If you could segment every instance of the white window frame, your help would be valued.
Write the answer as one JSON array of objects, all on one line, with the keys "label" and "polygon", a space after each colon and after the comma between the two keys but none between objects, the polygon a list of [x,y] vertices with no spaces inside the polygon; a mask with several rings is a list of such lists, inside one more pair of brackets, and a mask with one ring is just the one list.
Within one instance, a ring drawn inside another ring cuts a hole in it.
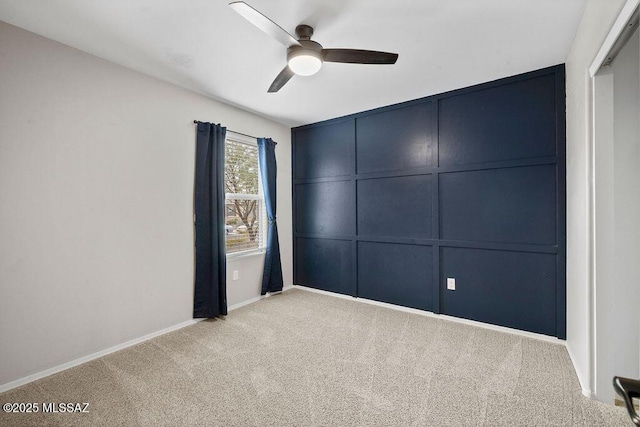
[{"label": "white window frame", "polygon": [[[258,160],[258,194],[245,194],[225,193],[225,200],[241,199],[242,200],[258,200],[262,201],[262,209],[259,209],[259,226],[262,229],[258,248],[240,251],[226,254],[226,259],[235,259],[252,256],[263,255],[266,251],[266,243],[267,239],[268,223],[266,219],[266,212],[262,178],[260,167],[260,163]],[[231,131],[227,130],[225,140],[225,148],[227,140],[231,140],[237,143],[244,144],[257,147],[257,140],[253,138]],[[226,249],[226,242],[227,236],[225,232],[225,251]],[[225,211],[225,226],[226,224],[226,208]],[[225,163],[226,161],[226,148],[225,150]]]}]

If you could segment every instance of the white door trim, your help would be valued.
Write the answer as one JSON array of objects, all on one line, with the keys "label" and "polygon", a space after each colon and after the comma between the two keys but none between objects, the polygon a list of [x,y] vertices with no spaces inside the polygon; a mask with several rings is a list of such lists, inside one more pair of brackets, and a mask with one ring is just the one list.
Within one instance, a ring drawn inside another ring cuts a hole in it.
[{"label": "white door trim", "polygon": [[604,63],[615,44],[631,19],[634,13],[640,4],[640,0],[627,0],[614,24],[589,68],[589,74],[592,79]]}]

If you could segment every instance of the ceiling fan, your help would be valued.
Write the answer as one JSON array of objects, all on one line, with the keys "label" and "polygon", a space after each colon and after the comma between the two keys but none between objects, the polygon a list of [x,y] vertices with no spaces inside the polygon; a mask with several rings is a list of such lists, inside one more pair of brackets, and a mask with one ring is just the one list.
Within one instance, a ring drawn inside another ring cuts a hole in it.
[{"label": "ceiling fan", "polygon": [[360,64],[394,64],[397,60],[399,54],[376,51],[352,49],[325,49],[318,43],[312,40],[313,27],[302,24],[297,26],[295,30],[298,40],[274,22],[243,1],[236,1],[229,4],[234,10],[258,28],[284,45],[287,49],[287,64],[274,80],[267,91],[271,93],[279,91],[295,74],[305,76],[312,75],[319,71],[323,62],[330,62]]}]

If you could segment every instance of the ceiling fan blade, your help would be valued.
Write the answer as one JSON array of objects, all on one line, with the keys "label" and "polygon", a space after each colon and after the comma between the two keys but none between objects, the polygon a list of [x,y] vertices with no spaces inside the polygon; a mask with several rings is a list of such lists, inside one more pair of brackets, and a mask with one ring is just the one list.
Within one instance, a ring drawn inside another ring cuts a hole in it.
[{"label": "ceiling fan blade", "polygon": [[323,49],[322,52],[324,61],[327,62],[349,63],[360,64],[395,64],[398,58],[398,54],[376,51],[352,49]]},{"label": "ceiling fan blade", "polygon": [[294,45],[300,46],[300,43],[291,35],[277,24],[243,1],[237,1],[229,3],[229,6],[251,23],[273,38],[278,41],[286,47]]},{"label": "ceiling fan blade", "polygon": [[289,80],[293,77],[294,73],[287,65],[278,75],[273,82],[267,91],[270,93],[278,92]]}]

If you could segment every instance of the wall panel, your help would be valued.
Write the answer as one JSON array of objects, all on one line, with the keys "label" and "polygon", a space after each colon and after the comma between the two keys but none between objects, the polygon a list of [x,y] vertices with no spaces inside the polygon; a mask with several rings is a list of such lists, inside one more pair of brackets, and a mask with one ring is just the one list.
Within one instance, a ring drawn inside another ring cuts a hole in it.
[{"label": "wall panel", "polygon": [[353,294],[354,288],[351,278],[352,267],[351,242],[343,240],[296,238],[295,263],[297,281],[311,287],[343,294]]},{"label": "wall panel", "polygon": [[436,163],[435,148],[436,144],[433,135],[433,118],[434,106],[432,101],[406,107],[376,112],[356,119],[357,145],[357,173],[365,173],[387,171],[397,171],[432,166]]},{"label": "wall panel", "polygon": [[[565,338],[565,229],[565,187],[564,66],[560,65],[484,84],[293,129],[296,268],[295,283],[356,296]],[[457,278],[456,290],[446,288],[446,277]],[[337,257],[347,257],[338,264]]]},{"label": "wall panel", "polygon": [[441,99],[439,106],[439,154],[440,166],[456,165],[508,160],[552,156],[556,154],[555,74],[548,74],[538,77],[509,83]]},{"label": "wall panel", "polygon": [[296,231],[300,233],[311,234],[344,235],[354,234],[355,230],[354,216],[355,204],[353,187],[350,181],[335,181],[304,184],[297,184],[296,189],[295,211]]},{"label": "wall panel", "polygon": [[[362,242],[358,243],[358,296],[365,298],[419,309],[432,310],[432,247],[427,246],[371,242]],[[402,271],[402,275],[398,276],[398,271]]]},{"label": "wall panel", "polygon": [[[556,307],[555,303],[556,285],[556,255],[547,254],[462,248],[442,247],[440,256],[441,266],[440,279],[442,294],[440,302],[442,313],[503,326],[507,326],[548,335],[555,335],[556,327]],[[456,278],[456,291],[446,291],[446,278]]]},{"label": "wall panel", "polygon": [[431,238],[432,217],[431,219],[432,187],[430,175],[396,177],[359,180],[357,184],[357,227],[359,235],[384,237],[385,236],[413,238]]},{"label": "wall panel", "polygon": [[294,132],[294,137],[297,142],[293,148],[296,167],[294,177],[299,179],[342,176],[352,174],[354,170],[353,148],[355,144],[354,120],[350,120],[325,125],[310,129],[302,129]]},{"label": "wall panel", "polygon": [[445,173],[440,175],[440,235],[442,239],[453,240],[555,245],[557,237],[556,218],[556,164],[546,165]]}]

